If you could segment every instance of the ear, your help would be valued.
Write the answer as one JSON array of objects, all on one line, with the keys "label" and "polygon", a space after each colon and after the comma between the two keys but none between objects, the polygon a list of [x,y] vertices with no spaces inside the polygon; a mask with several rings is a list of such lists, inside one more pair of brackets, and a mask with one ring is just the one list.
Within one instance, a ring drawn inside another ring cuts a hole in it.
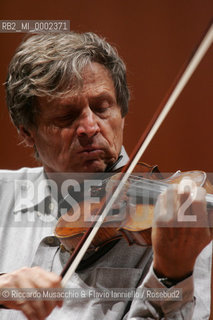
[{"label": "ear", "polygon": [[27,146],[33,147],[35,144],[34,139],[32,135],[32,132],[31,131],[24,128],[25,127],[21,125],[20,127],[19,125],[19,132],[20,136],[24,139],[24,143],[25,142]]}]

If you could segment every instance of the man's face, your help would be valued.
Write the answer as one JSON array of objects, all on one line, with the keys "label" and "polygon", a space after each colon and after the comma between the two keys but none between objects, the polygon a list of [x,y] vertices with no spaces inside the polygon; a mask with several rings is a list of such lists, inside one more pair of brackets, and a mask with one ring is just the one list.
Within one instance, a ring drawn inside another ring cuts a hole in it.
[{"label": "man's face", "polygon": [[36,147],[41,161],[44,167],[46,172],[103,172],[107,166],[113,163],[118,157],[122,144],[124,120],[121,115],[120,107],[117,105],[114,84],[106,68],[98,63],[93,63],[84,68],[83,74],[83,88],[73,95],[66,95],[60,98],[49,101],[45,98],[38,98],[38,106],[40,113],[38,120],[37,128],[29,130],[32,140]]}]

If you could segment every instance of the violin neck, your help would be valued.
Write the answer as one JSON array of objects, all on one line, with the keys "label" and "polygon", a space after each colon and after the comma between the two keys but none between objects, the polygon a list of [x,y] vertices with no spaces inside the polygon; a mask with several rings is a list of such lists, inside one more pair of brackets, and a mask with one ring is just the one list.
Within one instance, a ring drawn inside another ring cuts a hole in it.
[{"label": "violin neck", "polygon": [[[132,197],[136,199],[136,203],[149,204],[155,204],[158,198],[158,196],[168,188],[170,184],[160,181],[145,179],[138,180],[134,178],[136,180],[132,183],[131,183],[127,193],[130,198]],[[213,194],[209,193],[207,193],[205,198],[206,198],[207,211],[208,210],[213,210]]]}]

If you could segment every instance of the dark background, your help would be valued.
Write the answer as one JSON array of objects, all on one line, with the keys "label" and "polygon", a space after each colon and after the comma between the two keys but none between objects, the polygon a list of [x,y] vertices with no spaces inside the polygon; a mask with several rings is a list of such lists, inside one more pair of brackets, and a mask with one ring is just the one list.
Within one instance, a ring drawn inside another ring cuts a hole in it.
[{"label": "dark background", "polygon": [[[93,31],[103,36],[109,41],[116,46],[127,65],[128,73],[128,80],[131,91],[130,111],[126,121],[124,138],[126,149],[130,153],[174,79],[182,65],[190,56],[210,22],[213,15],[213,0],[125,0],[61,0],[55,3],[51,0],[41,1],[16,1],[1,0],[0,9],[0,19],[34,20],[55,19],[70,20],[71,30],[80,31]],[[178,169],[185,170],[199,169],[209,172],[213,172],[213,141],[212,137],[213,125],[213,60],[213,45],[201,63],[143,156],[144,161],[153,164],[158,164],[162,171],[172,172]],[[6,77],[7,67],[15,49],[25,35],[20,33],[0,33],[1,48],[0,53],[0,95],[1,99],[0,124],[0,168],[16,169],[25,166],[36,166],[37,164],[33,158],[32,150],[21,145],[16,132],[8,117],[3,86]]]}]

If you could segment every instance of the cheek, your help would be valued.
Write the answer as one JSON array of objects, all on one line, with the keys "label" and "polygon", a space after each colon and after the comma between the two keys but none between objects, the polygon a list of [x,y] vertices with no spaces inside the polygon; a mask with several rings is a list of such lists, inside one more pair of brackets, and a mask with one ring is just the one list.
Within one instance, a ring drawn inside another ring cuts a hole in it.
[{"label": "cheek", "polygon": [[74,130],[73,130],[69,128],[65,128],[61,130],[59,130],[61,131],[57,133],[57,138],[61,144],[62,144],[65,149],[68,148],[70,149],[72,147],[74,139]]},{"label": "cheek", "polygon": [[57,141],[60,134],[59,129],[54,127],[49,127],[47,128],[43,128],[45,129],[40,131],[40,135],[39,135],[41,140],[46,141],[44,142],[48,144],[46,145],[53,145],[51,144]]},{"label": "cheek", "polygon": [[53,142],[57,143],[61,143],[68,141],[68,140],[71,141],[72,139],[73,134],[71,129],[67,128],[59,129],[61,128],[55,127],[47,127],[49,128],[45,128],[45,130],[42,130],[40,134],[39,134],[42,139],[49,142],[51,145]]},{"label": "cheek", "polygon": [[45,127],[38,130],[38,131],[35,138],[35,143],[37,147],[38,150],[41,149],[45,150],[58,149],[58,146],[59,148],[61,137],[60,139],[61,134],[60,130],[58,128],[52,127]]},{"label": "cheek", "polygon": [[123,136],[123,132],[124,120],[119,114],[118,116],[113,118],[112,120],[111,127],[112,132],[114,132],[114,136],[119,138]]},{"label": "cheek", "polygon": [[116,149],[114,150],[119,150],[122,144],[123,140],[123,119],[117,118],[116,118],[112,120],[109,127],[108,134],[109,140],[108,140],[110,144],[111,145]]}]

